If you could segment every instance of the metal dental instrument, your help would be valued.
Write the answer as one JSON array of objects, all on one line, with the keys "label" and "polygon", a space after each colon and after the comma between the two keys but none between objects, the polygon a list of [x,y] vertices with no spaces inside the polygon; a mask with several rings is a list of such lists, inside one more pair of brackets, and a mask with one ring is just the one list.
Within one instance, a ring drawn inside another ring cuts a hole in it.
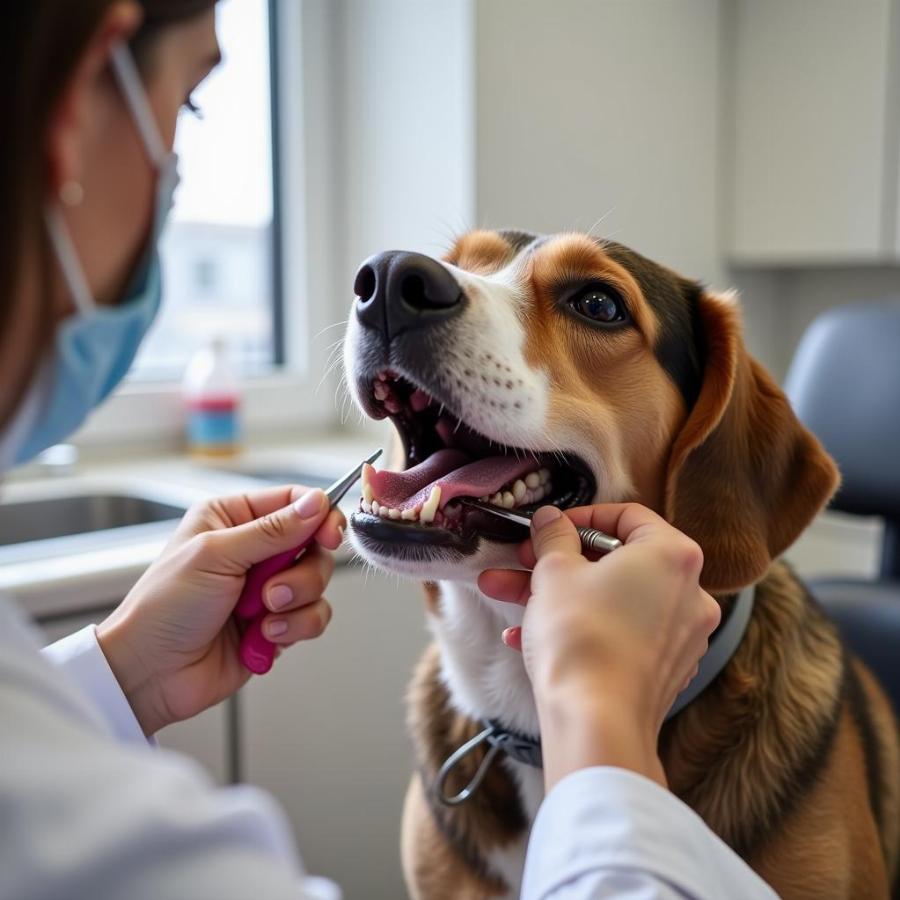
[{"label": "metal dental instrument", "polygon": [[[600,553],[607,553],[622,546],[621,541],[601,531],[585,527],[576,527],[583,549]],[[522,511],[516,512],[502,507],[498,507],[478,500],[467,498],[461,498],[460,502],[471,508],[494,515],[507,521],[515,523],[530,530],[532,513]]]},{"label": "metal dental instrument", "polygon": [[[262,622],[268,612],[263,602],[262,591],[265,584],[272,576],[298,563],[314,539],[314,535],[297,548],[274,556],[252,567],[247,574],[244,587],[233,613],[243,631],[239,647],[239,656],[244,667],[256,674],[264,674],[272,667],[276,647],[262,634]],[[325,492],[333,510],[361,475],[364,465],[373,463],[382,453],[380,449],[336,481]]]}]

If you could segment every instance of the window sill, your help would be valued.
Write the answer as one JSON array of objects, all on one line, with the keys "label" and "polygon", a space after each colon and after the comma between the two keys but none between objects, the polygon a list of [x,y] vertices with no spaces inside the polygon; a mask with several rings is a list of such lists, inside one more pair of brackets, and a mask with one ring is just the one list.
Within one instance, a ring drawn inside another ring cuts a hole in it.
[{"label": "window sill", "polygon": [[[180,384],[176,382],[131,382],[125,384],[96,411],[73,439],[73,443],[85,447],[138,444],[159,449],[170,449],[183,444],[185,417],[184,399]],[[335,423],[334,403],[327,383],[318,390],[302,375],[284,370],[245,381],[242,385],[241,424],[246,437],[256,433],[314,427],[321,428]]]}]

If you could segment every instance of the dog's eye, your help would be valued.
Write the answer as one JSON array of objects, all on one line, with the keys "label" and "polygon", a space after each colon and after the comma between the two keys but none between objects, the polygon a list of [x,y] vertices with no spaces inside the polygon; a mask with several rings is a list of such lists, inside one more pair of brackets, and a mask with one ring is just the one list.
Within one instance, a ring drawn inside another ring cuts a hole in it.
[{"label": "dog's eye", "polygon": [[624,302],[618,293],[610,287],[594,285],[583,290],[568,301],[571,308],[578,314],[595,322],[603,324],[612,324],[625,321],[626,317]]}]

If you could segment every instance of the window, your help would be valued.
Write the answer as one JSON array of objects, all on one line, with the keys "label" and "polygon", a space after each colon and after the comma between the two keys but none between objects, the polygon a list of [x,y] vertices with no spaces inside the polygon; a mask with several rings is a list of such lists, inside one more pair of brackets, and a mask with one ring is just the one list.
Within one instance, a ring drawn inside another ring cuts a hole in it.
[{"label": "window", "polygon": [[217,6],[218,32],[224,62],[193,95],[203,119],[183,111],[175,146],[180,158],[181,180],[171,218],[161,244],[164,287],[163,309],[136,361],[131,379],[178,379],[193,352],[217,336],[226,339],[234,365],[244,376],[268,372],[279,359],[276,336],[277,306],[280,302],[275,274],[278,233],[273,212],[273,140],[269,10],[267,0],[225,0]]}]

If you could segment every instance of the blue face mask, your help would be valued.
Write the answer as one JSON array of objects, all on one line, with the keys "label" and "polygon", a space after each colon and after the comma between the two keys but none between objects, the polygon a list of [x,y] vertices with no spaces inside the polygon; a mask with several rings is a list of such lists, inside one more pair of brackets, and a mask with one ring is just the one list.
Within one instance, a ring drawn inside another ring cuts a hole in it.
[{"label": "blue face mask", "polygon": [[117,306],[98,306],[93,296],[58,206],[47,209],[45,215],[50,241],[77,311],[58,325],[53,344],[32,386],[0,441],[0,469],[22,463],[72,434],[124,378],[160,307],[161,279],[158,244],[178,184],[177,155],[165,148],[132,56],[124,43],[112,51],[112,66],[147,153],[158,174],[153,224],[143,258],[132,276],[126,295]]}]

